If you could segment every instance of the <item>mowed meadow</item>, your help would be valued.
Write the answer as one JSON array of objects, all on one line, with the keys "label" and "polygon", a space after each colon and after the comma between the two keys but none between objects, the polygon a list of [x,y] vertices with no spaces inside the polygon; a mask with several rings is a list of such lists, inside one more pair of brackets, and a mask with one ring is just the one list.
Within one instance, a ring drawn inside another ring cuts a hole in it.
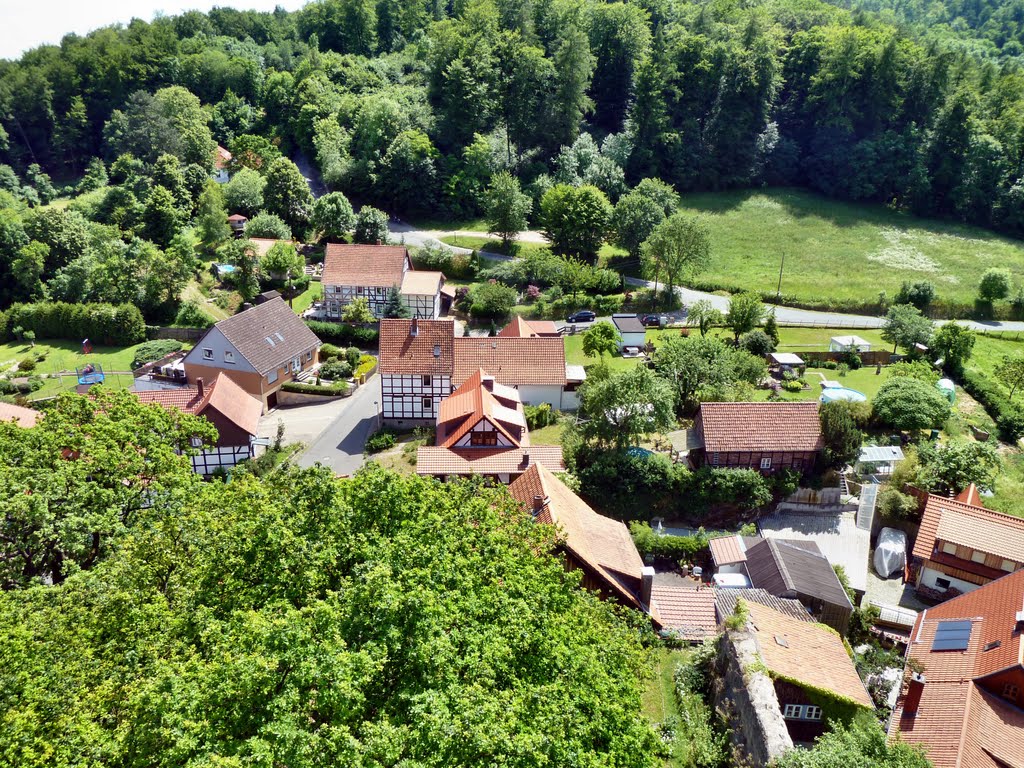
[{"label": "mowed meadow", "polygon": [[919,218],[882,207],[846,204],[787,188],[686,195],[681,204],[686,211],[702,216],[711,232],[712,260],[709,269],[697,276],[694,288],[747,289],[774,294],[777,289],[781,259],[785,255],[781,294],[803,302],[843,305],[877,302],[882,290],[891,302],[903,282],[927,280],[935,286],[939,301],[969,304],[976,298],[979,277],[989,267],[1005,267],[1012,273],[1015,286],[1024,286],[1024,242],[1002,237],[978,228]]}]

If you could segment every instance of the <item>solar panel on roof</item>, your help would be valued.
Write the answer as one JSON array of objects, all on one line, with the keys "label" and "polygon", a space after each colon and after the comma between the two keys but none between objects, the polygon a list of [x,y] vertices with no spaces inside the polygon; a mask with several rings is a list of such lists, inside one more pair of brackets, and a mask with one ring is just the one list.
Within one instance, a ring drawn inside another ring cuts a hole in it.
[{"label": "solar panel on roof", "polygon": [[968,646],[972,625],[971,621],[947,621],[938,623],[931,651],[954,650],[965,650]]}]

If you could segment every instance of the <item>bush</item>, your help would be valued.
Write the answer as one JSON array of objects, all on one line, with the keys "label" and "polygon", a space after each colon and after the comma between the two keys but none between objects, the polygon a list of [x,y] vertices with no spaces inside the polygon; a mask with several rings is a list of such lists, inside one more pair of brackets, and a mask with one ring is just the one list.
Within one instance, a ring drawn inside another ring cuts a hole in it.
[{"label": "bush", "polygon": [[378,344],[379,333],[376,327],[370,326],[355,326],[342,323],[323,321],[312,321],[306,321],[307,326],[323,341],[329,341],[338,344],[357,344],[368,347]]},{"label": "bush", "polygon": [[686,536],[660,535],[655,533],[647,523],[633,521],[629,526],[630,531],[637,549],[642,557],[650,555],[672,559],[678,562],[687,561],[692,561],[699,553],[708,548],[708,539],[706,535]]},{"label": "bush", "polygon": [[845,352],[841,363],[846,365],[849,370],[859,370],[864,365],[860,356],[855,350],[850,349]]},{"label": "bush", "polygon": [[368,438],[365,445],[365,449],[367,453],[377,453],[394,447],[397,443],[397,439],[396,435],[393,431],[386,429],[381,429]]},{"label": "bush", "polygon": [[362,354],[359,359],[358,365],[354,373],[355,377],[360,378],[370,372],[377,364],[377,358],[372,355]]},{"label": "bush", "polygon": [[999,386],[982,374],[975,371],[965,370],[961,375],[959,382],[966,392],[981,404],[989,415],[996,423],[1001,439],[1007,442],[1014,443],[1024,436],[1024,411],[1009,401]]},{"label": "bush", "polygon": [[415,268],[417,269],[443,272],[448,279],[470,280],[477,276],[478,269],[477,260],[470,254],[463,254],[457,253],[449,247],[435,241],[427,240],[422,248],[412,250],[412,257]]},{"label": "bush", "polygon": [[344,357],[349,366],[354,369],[359,366],[361,358],[364,356],[358,347],[350,346],[344,350]]},{"label": "bush", "polygon": [[176,315],[174,324],[179,327],[200,328],[206,328],[213,324],[213,320],[205,313],[197,302],[193,301],[185,301],[181,305]]},{"label": "bush", "polygon": [[894,520],[902,520],[917,516],[918,506],[916,499],[893,488],[888,488],[880,494],[878,501],[878,509],[883,518]]},{"label": "bush", "polygon": [[350,378],[352,374],[352,367],[345,361],[334,359],[321,363],[319,370],[319,375],[323,378],[336,382]]},{"label": "bush", "polygon": [[270,213],[262,212],[249,219],[245,226],[245,237],[250,238],[261,238],[284,240],[292,240],[291,228],[278,216]]},{"label": "bush", "polygon": [[150,362],[158,360],[171,353],[181,350],[183,346],[180,341],[173,339],[164,339],[146,342],[137,347],[131,365],[133,370],[137,369]]},{"label": "bush", "polygon": [[771,338],[762,329],[755,329],[742,335],[739,341],[741,347],[755,356],[762,357],[774,351],[775,345]]},{"label": "bush", "polygon": [[904,281],[901,286],[894,299],[894,304],[912,304],[923,312],[926,310],[935,298],[935,288],[933,284],[927,281],[910,282]]},{"label": "bush", "polygon": [[0,331],[5,339],[11,340],[9,329],[20,326],[24,331],[32,330],[38,339],[62,339],[78,342],[87,338],[98,344],[114,346],[129,346],[145,341],[146,325],[139,308],[130,304],[115,305],[102,303],[75,304],[62,302],[46,302],[31,304],[14,304],[0,318]]},{"label": "bush", "polygon": [[894,378],[887,381],[881,386],[873,401],[873,413],[878,423],[903,430],[935,429],[941,426],[950,416],[950,405],[946,397],[933,386],[914,378]]},{"label": "bush", "polygon": [[346,395],[351,390],[351,385],[345,381],[336,382],[330,385],[319,385],[290,381],[282,385],[281,390],[288,392],[328,396]]},{"label": "bush", "polygon": [[325,343],[321,345],[319,352],[319,357],[321,361],[325,361],[335,359],[339,359],[343,354],[342,349],[335,345],[329,343]]},{"label": "bush", "polygon": [[767,479],[756,471],[749,469],[736,469],[703,467],[690,475],[688,486],[682,495],[689,495],[689,502],[698,506],[735,505],[745,509],[753,509],[770,503],[772,499],[772,490]]},{"label": "bush", "polygon": [[18,361],[18,371],[27,373],[35,370],[37,363],[34,356],[29,355]]},{"label": "bush", "polygon": [[592,282],[590,286],[590,290],[601,295],[615,294],[621,291],[622,283],[622,278],[618,273],[610,269],[594,269]]},{"label": "bush", "polygon": [[792,380],[784,380],[781,384],[782,388],[789,392],[801,392],[803,388],[803,384],[798,380],[794,379]]},{"label": "bush", "polygon": [[476,283],[469,291],[470,309],[470,314],[479,318],[503,318],[509,315],[517,299],[517,295],[514,289],[496,282]]},{"label": "bush", "polygon": [[543,402],[540,406],[525,405],[524,407],[526,422],[529,430],[540,429],[558,422],[558,413],[552,410],[550,404]]}]

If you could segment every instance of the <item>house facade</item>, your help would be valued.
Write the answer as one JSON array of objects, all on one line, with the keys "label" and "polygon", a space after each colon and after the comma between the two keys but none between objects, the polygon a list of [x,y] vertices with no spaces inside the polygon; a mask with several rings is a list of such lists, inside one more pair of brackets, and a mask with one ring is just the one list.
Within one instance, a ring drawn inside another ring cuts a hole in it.
[{"label": "house facade", "polygon": [[408,250],[405,246],[375,245],[349,245],[332,243],[327,245],[322,276],[325,312],[328,318],[340,320],[346,306],[360,298],[365,298],[372,313],[378,318],[383,318],[391,290],[396,289],[413,317],[419,319],[437,319],[442,313],[442,291],[445,276],[439,272],[418,272],[413,270]]},{"label": "house facade", "polygon": [[423,271],[409,270],[404,275],[400,288],[401,298],[413,318],[426,319],[436,319],[442,315],[442,290],[445,280],[443,273],[434,271]]},{"label": "house facade", "polygon": [[932,591],[932,596],[939,598],[973,591],[1006,574],[1015,572],[1024,566],[1024,520],[980,507],[977,491],[972,486],[955,499],[929,494],[925,498],[921,524],[912,552],[916,587]]},{"label": "house facade", "polygon": [[611,317],[613,323],[621,338],[617,343],[620,353],[627,348],[644,349],[646,345],[646,329],[636,314],[616,314]]},{"label": "house facade", "polygon": [[436,427],[436,445],[419,447],[417,454],[417,474],[444,479],[468,475],[481,476],[505,484],[514,480],[536,463],[554,471],[565,471],[560,446],[531,446],[523,406],[516,390],[497,383],[493,376],[480,369],[445,399],[441,405]]},{"label": "house facade", "polygon": [[934,768],[1001,768],[1024,765],[1024,600],[1024,570],[1019,570],[920,613],[911,633],[903,682],[889,726],[889,736],[922,747]]},{"label": "house facade", "polygon": [[823,447],[817,402],[702,403],[695,419],[694,431],[699,448],[690,451],[691,461],[697,466],[755,469],[764,474],[771,474],[781,469],[810,470],[816,463]]},{"label": "house facade", "polygon": [[[205,418],[216,428],[218,436],[215,445],[203,449],[191,457],[193,472],[208,478],[219,470],[229,470],[242,461],[253,457],[262,409],[262,402],[243,390],[228,376],[220,373],[208,386],[200,377],[193,386],[171,389],[137,391],[136,395],[141,402],[158,404],[170,410],[176,410]],[[201,448],[201,442],[196,438],[192,448]]]},{"label": "house facade", "polygon": [[277,393],[285,382],[294,380],[317,366],[320,341],[282,299],[278,296],[215,324],[196,343],[182,361],[187,381],[194,384],[199,378],[212,382],[220,373],[224,373],[244,391],[260,400],[265,411],[277,406]]},{"label": "house facade", "polygon": [[414,319],[382,319],[380,325],[380,351],[378,372],[381,376],[382,390],[382,417],[385,422],[399,426],[432,425],[439,414],[442,401],[451,394],[454,363],[454,322],[450,320],[424,320]]},{"label": "house facade", "polygon": [[231,153],[226,149],[218,145],[215,150],[214,157],[214,170],[213,177],[216,182],[220,184],[224,184],[230,181],[229,164],[232,159]]},{"label": "house facade", "polygon": [[579,406],[576,389],[581,381],[570,381],[565,361],[564,343],[560,337],[464,337],[455,339],[455,361],[453,382],[457,387],[477,370],[482,368],[494,377],[499,384],[517,389],[523,405],[538,405],[546,403],[556,410],[573,410]]}]

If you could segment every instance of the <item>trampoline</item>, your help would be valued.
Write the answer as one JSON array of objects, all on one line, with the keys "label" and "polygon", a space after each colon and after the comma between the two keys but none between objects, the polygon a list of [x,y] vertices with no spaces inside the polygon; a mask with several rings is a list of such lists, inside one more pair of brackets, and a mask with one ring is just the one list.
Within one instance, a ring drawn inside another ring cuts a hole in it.
[{"label": "trampoline", "polygon": [[865,402],[867,399],[866,395],[858,391],[843,387],[831,387],[824,390],[820,396],[819,400],[823,404],[836,401],[857,402]]},{"label": "trampoline", "polygon": [[76,372],[79,385],[91,385],[104,383],[105,375],[101,365],[91,363],[76,369]]}]

